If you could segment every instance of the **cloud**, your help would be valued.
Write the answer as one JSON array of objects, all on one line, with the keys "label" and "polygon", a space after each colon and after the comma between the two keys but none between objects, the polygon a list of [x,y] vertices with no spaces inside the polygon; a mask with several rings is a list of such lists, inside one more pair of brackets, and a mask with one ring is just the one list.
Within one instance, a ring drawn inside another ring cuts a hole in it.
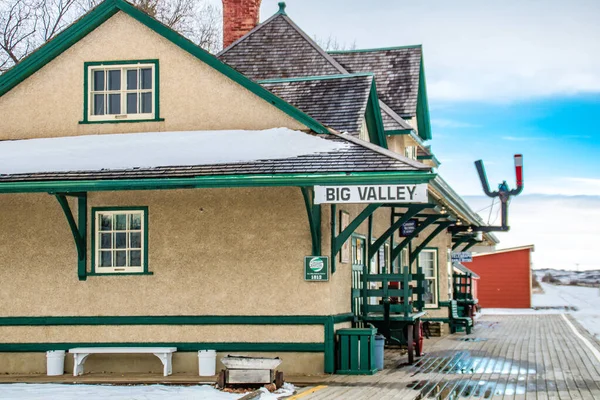
[{"label": "cloud", "polygon": [[[510,204],[508,218],[511,229],[506,233],[495,233],[501,242],[498,248],[514,247],[531,244],[536,246],[533,256],[533,268],[544,268],[575,269],[577,263],[581,269],[600,269],[600,262],[597,257],[597,244],[600,240],[600,230],[596,229],[600,222],[600,196],[527,195],[523,195],[513,199]],[[491,199],[483,196],[468,196],[464,198],[474,210],[479,210],[491,204]],[[486,222],[490,212],[489,208],[479,212]],[[490,218],[493,221],[498,211],[497,201]]]},{"label": "cloud", "polygon": [[[440,0],[406,2],[347,0],[289,0],[287,12],[311,36],[327,37],[333,34],[340,42],[357,43],[358,48],[367,48],[419,44],[423,45],[429,99],[438,101],[480,101],[500,103],[543,97],[576,95],[600,92],[600,53],[598,49],[600,0],[579,0],[566,2],[562,0],[510,0],[496,1],[462,0],[450,1]],[[277,11],[277,0],[263,0],[263,20]],[[399,19],[406,23],[398,24]]]}]

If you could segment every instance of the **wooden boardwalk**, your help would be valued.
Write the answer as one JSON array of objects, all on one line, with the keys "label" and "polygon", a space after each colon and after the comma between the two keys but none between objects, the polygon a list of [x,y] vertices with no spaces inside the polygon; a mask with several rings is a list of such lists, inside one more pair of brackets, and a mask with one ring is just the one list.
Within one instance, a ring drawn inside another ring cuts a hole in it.
[{"label": "wooden boardwalk", "polygon": [[[538,400],[555,399],[600,399],[600,360],[597,355],[600,345],[570,317],[556,314],[510,315],[485,316],[478,320],[474,334],[466,336],[463,332],[436,340],[426,340],[425,355],[414,366],[402,366],[401,362],[406,362],[406,357],[398,358],[398,352],[387,352],[386,356],[393,360],[384,371],[372,376],[332,376],[319,383],[302,389],[296,397],[306,400],[321,399],[371,399],[375,400],[394,399],[534,399]],[[571,325],[591,343],[596,352],[589,348],[582,339],[573,332]]]}]

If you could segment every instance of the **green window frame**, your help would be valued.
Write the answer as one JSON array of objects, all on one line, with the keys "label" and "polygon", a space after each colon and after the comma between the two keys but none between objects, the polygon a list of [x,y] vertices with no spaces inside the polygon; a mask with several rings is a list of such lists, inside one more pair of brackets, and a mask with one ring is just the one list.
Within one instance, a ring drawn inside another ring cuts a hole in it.
[{"label": "green window frame", "polygon": [[[423,272],[427,286],[431,288],[431,294],[433,302],[426,300],[427,292],[424,294],[425,308],[439,308],[440,282],[438,248],[425,248],[419,253],[418,262],[418,266]],[[433,270],[430,277],[422,264],[423,264],[422,258],[423,260],[425,254],[432,254],[433,265],[432,266]]]},{"label": "green window frame", "polygon": [[[134,60],[91,62],[84,62],[83,120],[79,124],[125,123],[164,121],[160,116],[160,78],[159,62],[156,58],[147,60]],[[102,114],[95,115],[94,108],[95,95],[103,98]],[[106,71],[102,76],[102,89],[96,88],[94,82],[95,72]],[[115,73],[115,77],[118,77],[118,89],[110,87],[109,71]],[[119,106],[119,113],[114,112],[110,108],[113,97]],[[142,79],[142,70],[146,71],[151,70],[151,79]],[[142,104],[150,105],[150,112],[144,112]],[[136,112],[127,113],[134,104]],[[134,72],[135,79],[130,79],[129,72]],[[151,87],[144,88],[143,82]],[[129,100],[136,100],[130,105]],[[130,88],[130,82],[135,84]]]},{"label": "green window frame", "polygon": [[92,207],[91,245],[92,257],[91,275],[136,275],[153,274],[148,269],[148,206],[134,206],[132,207]]}]

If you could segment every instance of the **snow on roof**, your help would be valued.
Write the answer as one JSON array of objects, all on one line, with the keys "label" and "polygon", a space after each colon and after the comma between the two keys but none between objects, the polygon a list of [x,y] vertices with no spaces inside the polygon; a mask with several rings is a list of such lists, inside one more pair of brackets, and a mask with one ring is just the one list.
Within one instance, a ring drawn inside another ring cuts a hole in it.
[{"label": "snow on roof", "polygon": [[532,252],[536,250],[533,244],[532,245],[528,245],[510,248],[500,249],[490,252],[474,254],[471,255],[474,257],[485,256],[494,255],[502,253],[518,251],[530,249]]},{"label": "snow on roof", "polygon": [[111,170],[180,166],[210,165],[265,160],[284,159],[313,154],[330,152],[345,148],[348,144],[324,139],[306,133],[285,128],[254,131],[240,130],[166,132],[95,135],[34,139],[0,142],[0,175],[28,173]]}]

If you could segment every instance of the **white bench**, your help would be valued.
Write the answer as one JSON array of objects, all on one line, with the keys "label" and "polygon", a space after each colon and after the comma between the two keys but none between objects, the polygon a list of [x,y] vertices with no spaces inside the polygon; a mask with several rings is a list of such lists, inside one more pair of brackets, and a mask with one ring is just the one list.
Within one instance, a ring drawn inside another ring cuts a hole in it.
[{"label": "white bench", "polygon": [[153,354],[159,358],[163,365],[163,372],[164,376],[172,375],[172,354],[178,350],[174,347],[93,347],[89,348],[74,348],[69,350],[69,353],[73,354],[74,362],[73,375],[76,376],[84,374],[84,364],[87,357],[91,354]]}]

